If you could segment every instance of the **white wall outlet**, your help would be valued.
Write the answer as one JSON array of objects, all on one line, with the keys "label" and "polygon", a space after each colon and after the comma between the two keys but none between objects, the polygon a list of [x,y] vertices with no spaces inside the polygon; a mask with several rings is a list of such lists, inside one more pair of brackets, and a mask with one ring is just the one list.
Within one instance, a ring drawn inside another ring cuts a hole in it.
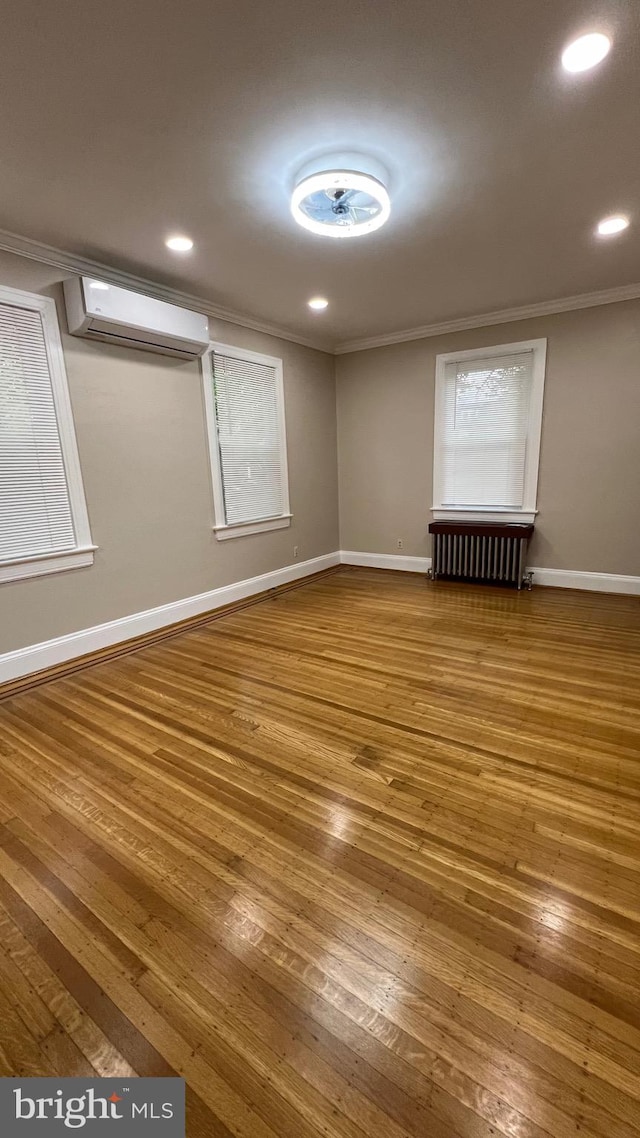
[{"label": "white wall outlet", "polygon": [[293,554],[294,558],[297,558],[298,556],[298,547],[296,544],[293,549]]},{"label": "white wall outlet", "polygon": [[397,547],[398,549],[402,549],[403,547],[403,539],[399,538],[397,540]]}]

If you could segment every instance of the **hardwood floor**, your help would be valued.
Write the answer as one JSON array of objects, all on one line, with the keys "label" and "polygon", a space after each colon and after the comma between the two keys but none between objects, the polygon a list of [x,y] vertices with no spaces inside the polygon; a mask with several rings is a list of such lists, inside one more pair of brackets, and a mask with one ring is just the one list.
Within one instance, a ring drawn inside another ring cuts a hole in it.
[{"label": "hardwood floor", "polygon": [[631,1138],[640,1134],[640,609],[638,599],[541,589],[529,594],[426,582],[411,575],[346,569],[159,644],[17,696],[0,705],[0,1075],[184,1075],[188,1082],[188,1137],[241,1135],[247,1138],[490,1138]]}]

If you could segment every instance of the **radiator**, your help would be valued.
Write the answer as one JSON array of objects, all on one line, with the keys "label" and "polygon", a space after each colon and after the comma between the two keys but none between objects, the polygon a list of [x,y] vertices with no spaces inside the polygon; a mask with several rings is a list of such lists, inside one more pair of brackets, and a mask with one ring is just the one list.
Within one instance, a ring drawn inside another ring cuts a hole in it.
[{"label": "radiator", "polygon": [[441,578],[507,586],[519,589],[532,587],[532,574],[526,572],[526,554],[529,540],[534,528],[532,524],[441,522],[434,522],[429,525],[429,531],[433,536],[432,568],[428,576],[435,580]]}]

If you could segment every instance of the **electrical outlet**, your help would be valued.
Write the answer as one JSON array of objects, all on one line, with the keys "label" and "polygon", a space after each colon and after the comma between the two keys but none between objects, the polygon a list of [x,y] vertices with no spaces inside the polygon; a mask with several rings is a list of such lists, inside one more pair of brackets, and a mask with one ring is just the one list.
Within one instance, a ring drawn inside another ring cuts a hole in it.
[{"label": "electrical outlet", "polygon": [[297,558],[298,556],[298,547],[296,544],[293,549],[293,554],[294,558]]},{"label": "electrical outlet", "polygon": [[402,549],[403,547],[403,539],[399,538],[398,540],[397,538],[397,547],[398,549]]}]

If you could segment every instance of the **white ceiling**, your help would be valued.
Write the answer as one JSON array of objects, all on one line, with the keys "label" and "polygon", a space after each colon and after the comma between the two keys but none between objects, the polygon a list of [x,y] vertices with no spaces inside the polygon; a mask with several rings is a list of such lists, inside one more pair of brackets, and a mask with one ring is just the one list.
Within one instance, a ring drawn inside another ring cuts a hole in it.
[{"label": "white ceiling", "polygon": [[[261,0],[5,0],[0,41],[0,227],[181,289],[331,347],[337,343],[513,306],[628,284],[640,280],[640,2],[628,0]],[[393,211],[388,226],[371,236],[340,242],[307,234],[291,220],[288,203],[293,176],[306,161],[325,151],[367,152],[389,168]],[[568,77],[558,63],[565,42],[589,29],[609,32],[615,42],[609,57],[592,72]],[[605,214],[627,211],[636,222],[625,234],[607,241],[593,239],[594,224]],[[164,249],[164,236],[185,231],[197,242],[192,255],[179,257]],[[319,292],[330,297],[330,309],[320,314],[308,312],[305,300]]]}]

